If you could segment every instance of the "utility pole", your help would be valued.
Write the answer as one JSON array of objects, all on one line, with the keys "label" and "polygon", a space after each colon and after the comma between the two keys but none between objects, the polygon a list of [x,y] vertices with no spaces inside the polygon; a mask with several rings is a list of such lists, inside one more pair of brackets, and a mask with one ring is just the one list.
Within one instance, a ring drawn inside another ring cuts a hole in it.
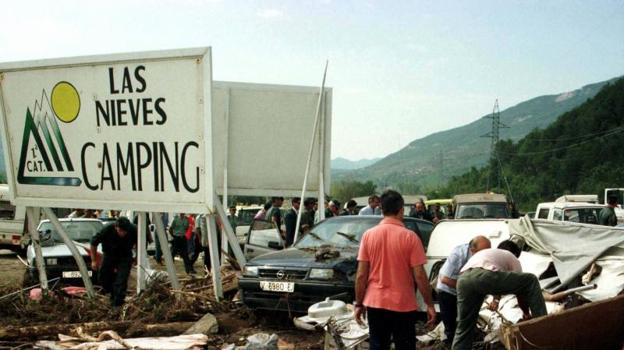
[{"label": "utility pole", "polygon": [[497,184],[497,188],[501,189],[501,174],[500,163],[496,154],[496,146],[499,141],[499,133],[501,128],[509,128],[500,122],[500,113],[498,99],[496,99],[492,114],[486,118],[492,119],[491,130],[492,131],[480,137],[486,137],[491,139],[490,152],[490,169],[486,187],[486,191],[490,191],[490,184],[493,184],[495,179]]},{"label": "utility pole", "polygon": [[439,187],[441,188],[443,185],[444,167],[444,163],[443,150],[439,150],[439,172],[440,170],[439,177]]}]

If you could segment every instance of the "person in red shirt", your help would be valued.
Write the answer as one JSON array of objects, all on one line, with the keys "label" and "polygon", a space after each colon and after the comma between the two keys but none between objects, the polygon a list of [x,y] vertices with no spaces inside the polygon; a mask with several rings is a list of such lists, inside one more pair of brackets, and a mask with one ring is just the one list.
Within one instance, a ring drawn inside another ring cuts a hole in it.
[{"label": "person in red shirt", "polygon": [[379,224],[364,233],[359,250],[356,283],[355,319],[360,324],[364,315],[368,319],[370,339],[370,349],[389,349],[392,340],[397,350],[416,348],[415,327],[418,307],[417,302],[416,285],[427,305],[428,327],[435,323],[436,314],[427,275],[423,266],[427,261],[421,241],[415,233],[405,227],[403,223],[404,211],[404,200],[400,193],[389,189],[381,195],[381,209],[384,217]]},{"label": "person in red shirt", "polygon": [[187,218],[189,223],[188,227],[185,233],[185,237],[187,242],[187,254],[192,263],[196,262],[197,257],[196,252],[196,239],[194,231],[195,229],[195,218],[193,214],[187,214]]}]

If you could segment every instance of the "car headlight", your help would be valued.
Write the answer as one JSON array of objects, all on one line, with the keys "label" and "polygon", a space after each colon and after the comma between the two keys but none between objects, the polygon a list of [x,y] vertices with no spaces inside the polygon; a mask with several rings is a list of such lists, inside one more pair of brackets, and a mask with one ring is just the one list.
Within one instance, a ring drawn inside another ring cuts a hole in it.
[{"label": "car headlight", "polygon": [[58,262],[57,258],[46,258],[46,265],[56,265]]},{"label": "car headlight", "polygon": [[321,279],[326,280],[331,279],[334,277],[334,273],[333,269],[320,269],[314,268],[310,270],[309,278],[312,279]]},{"label": "car headlight", "polygon": [[243,274],[249,276],[258,276],[258,267],[256,266],[245,266],[243,270]]}]

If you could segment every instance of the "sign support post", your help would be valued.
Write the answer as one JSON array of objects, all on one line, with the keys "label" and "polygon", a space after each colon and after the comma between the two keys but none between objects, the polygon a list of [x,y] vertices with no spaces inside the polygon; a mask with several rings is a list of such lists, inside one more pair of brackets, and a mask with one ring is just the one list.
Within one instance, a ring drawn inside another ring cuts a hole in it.
[{"label": "sign support post", "polygon": [[[87,267],[84,260],[75,245],[73,240],[70,239],[65,230],[60,223],[57,217],[54,213],[50,208],[43,208],[45,214],[52,224],[61,238],[72,254],[78,266],[85,287],[87,291],[87,295],[91,298],[95,297],[95,293],[91,279],[89,275]],[[96,257],[92,257],[93,260]]]},{"label": "sign support post", "polygon": [[138,233],[137,242],[137,287],[137,295],[146,288],[147,270],[146,271],[147,263],[147,254],[146,245],[147,241],[146,237],[147,233],[146,231],[147,223],[146,212],[137,212],[138,220],[137,222],[138,226],[137,235]]},{"label": "sign support post", "polygon": [[227,239],[237,261],[240,267],[243,268],[246,264],[246,260],[242,251],[239,244],[238,240],[230,223],[228,219],[222,204],[215,194],[215,205],[217,212],[221,219],[223,224],[223,230],[226,234]]},{"label": "sign support post", "polygon": [[35,253],[35,259],[38,272],[39,279],[42,290],[45,295],[48,289],[48,285],[47,274],[45,268],[45,263],[42,254],[40,243],[40,235],[38,230],[37,232],[37,223],[36,221],[40,216],[35,214],[39,211],[38,208],[32,207],[28,207],[27,209],[28,230],[30,234],[33,246]]},{"label": "sign support post", "polygon": [[154,213],[153,217],[156,229],[156,233],[159,239],[159,243],[164,257],[167,270],[172,287],[177,290],[180,290],[181,288],[179,281],[176,274],[174,263],[169,246],[163,222],[161,213]]},{"label": "sign support post", "polygon": [[[226,209],[229,209],[228,202],[228,178],[229,148],[230,136],[229,138],[230,130],[230,98],[231,90],[227,89],[226,93],[225,110],[224,116],[225,118],[225,126],[226,134],[225,132],[224,155],[223,182],[223,204]],[[226,253],[228,250],[228,242],[225,230],[221,234],[221,248],[222,252],[221,256],[221,261],[225,261],[226,257]]]},{"label": "sign support post", "polygon": [[202,233],[204,228],[207,228],[208,243],[209,251],[209,256],[211,264],[211,270],[213,286],[216,300],[219,301],[223,298],[223,293],[221,279],[219,256],[220,256],[217,235],[217,229],[215,215],[213,214],[208,214],[203,216],[202,223],[203,224]]}]

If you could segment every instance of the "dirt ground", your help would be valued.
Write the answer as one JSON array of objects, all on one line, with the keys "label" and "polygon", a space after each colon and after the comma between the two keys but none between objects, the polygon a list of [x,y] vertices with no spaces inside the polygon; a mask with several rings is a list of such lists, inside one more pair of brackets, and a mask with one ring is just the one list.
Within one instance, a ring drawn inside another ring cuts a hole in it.
[{"label": "dirt ground", "polygon": [[[241,306],[215,313],[219,326],[219,333],[210,339],[208,348],[214,348],[218,349],[227,344],[244,345],[246,337],[260,332],[277,334],[284,349],[322,349],[323,334],[299,330],[293,326],[286,314],[252,312]],[[26,270],[25,266],[13,252],[0,250],[0,288],[4,293],[21,290],[23,277]],[[133,268],[129,282],[128,293],[131,296],[135,294],[136,282],[136,268]],[[190,279],[184,272],[183,262],[176,258],[175,263],[179,279]],[[203,273],[200,264],[201,256],[194,268],[199,274],[195,278],[203,278]],[[150,263],[154,269],[165,270],[164,266],[159,265],[150,257]],[[0,327],[12,325],[10,321],[0,319]],[[4,348],[2,340],[0,342],[0,349]]]},{"label": "dirt ground", "polygon": [[[251,311],[235,302],[230,302],[220,311],[214,313],[219,323],[219,333],[211,337],[208,344],[208,349],[218,349],[228,344],[245,345],[246,337],[258,333],[277,334],[280,340],[280,349],[323,349],[324,333],[299,330],[294,327],[290,318],[284,313]],[[5,292],[20,290],[24,273],[26,268],[16,255],[8,251],[0,251],[0,290]],[[128,294],[131,296],[135,294],[136,282],[136,268],[133,268],[129,282]],[[179,279],[186,280],[190,279],[184,272],[183,262],[176,258],[175,263]],[[194,278],[204,278],[202,269],[200,265],[201,256],[194,268],[199,274]],[[419,349],[446,349],[441,343],[425,347],[420,346]],[[0,341],[0,349],[11,348],[19,343],[7,343]],[[165,270],[164,266],[157,264],[151,257],[150,263],[154,269]],[[0,319],[0,328],[8,325],[5,320]],[[228,298],[232,299],[235,295],[231,294]],[[13,346],[4,347],[8,344]]]}]

